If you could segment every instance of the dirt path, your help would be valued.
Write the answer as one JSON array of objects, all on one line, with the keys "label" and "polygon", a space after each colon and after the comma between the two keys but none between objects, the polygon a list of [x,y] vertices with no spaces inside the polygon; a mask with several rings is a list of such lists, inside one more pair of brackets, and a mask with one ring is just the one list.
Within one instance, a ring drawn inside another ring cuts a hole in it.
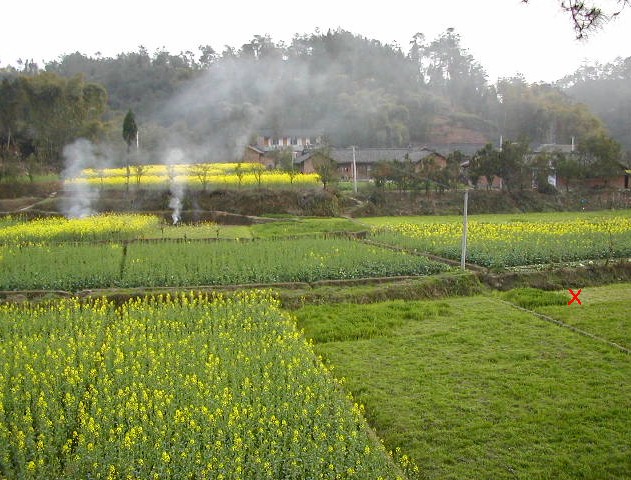
[{"label": "dirt path", "polygon": [[19,209],[11,213],[18,213],[22,212],[27,211],[40,204],[56,196],[58,192],[57,193],[56,191],[51,193],[45,198],[27,206]]}]

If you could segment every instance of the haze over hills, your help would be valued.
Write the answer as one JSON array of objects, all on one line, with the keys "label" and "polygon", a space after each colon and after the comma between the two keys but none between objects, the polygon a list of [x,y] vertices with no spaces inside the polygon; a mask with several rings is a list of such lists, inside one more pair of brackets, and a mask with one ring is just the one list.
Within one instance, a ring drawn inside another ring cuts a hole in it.
[{"label": "haze over hills", "polygon": [[304,129],[321,131],[333,145],[384,146],[405,146],[411,144],[482,144],[503,139],[526,139],[533,143],[567,143],[594,133],[608,131],[629,150],[631,144],[631,100],[631,59],[619,59],[614,64],[582,68],[555,84],[529,84],[520,75],[490,84],[483,66],[463,47],[459,33],[450,28],[431,40],[415,35],[409,51],[343,30],[296,35],[290,44],[276,43],[268,36],[255,36],[240,48],[226,47],[221,53],[206,45],[196,51],[175,54],[162,50],[151,53],[144,49],[111,57],[90,56],[77,52],[41,66],[26,62],[21,72],[8,68],[0,71],[4,77],[54,75],[69,79],[79,75],[87,82],[102,85],[107,93],[108,110],[97,133],[120,143],[121,117],[130,109],[137,115],[144,148],[159,150],[166,143],[186,144],[200,152],[212,151],[217,158],[235,158],[261,127],[274,130]]}]

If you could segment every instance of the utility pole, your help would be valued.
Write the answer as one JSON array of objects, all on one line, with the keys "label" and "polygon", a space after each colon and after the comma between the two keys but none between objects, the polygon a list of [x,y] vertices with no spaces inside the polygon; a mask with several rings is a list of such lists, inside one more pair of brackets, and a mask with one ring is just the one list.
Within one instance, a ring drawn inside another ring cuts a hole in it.
[{"label": "utility pole", "polygon": [[356,156],[355,147],[353,144],[352,149],[352,163],[353,183],[353,189],[354,193],[357,193],[357,177],[356,160]]},{"label": "utility pole", "polygon": [[468,185],[465,190],[464,197],[463,220],[462,250],[461,255],[461,263],[460,265],[462,270],[466,270],[466,261],[467,245],[468,223]]},{"label": "utility pole", "polygon": [[464,195],[463,216],[463,225],[462,242],[461,261],[460,265],[462,270],[466,270],[467,239],[468,231],[468,193],[469,189],[468,168],[470,164],[468,160],[460,164],[460,166],[464,171],[465,181],[466,183]]}]

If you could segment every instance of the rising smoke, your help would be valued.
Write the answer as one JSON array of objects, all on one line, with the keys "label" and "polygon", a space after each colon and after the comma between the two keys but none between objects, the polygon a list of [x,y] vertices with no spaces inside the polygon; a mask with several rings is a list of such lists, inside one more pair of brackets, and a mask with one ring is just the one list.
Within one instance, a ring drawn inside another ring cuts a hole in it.
[{"label": "rising smoke", "polygon": [[[147,127],[147,139],[151,137],[149,130],[154,129],[153,137],[136,155],[135,161],[154,164],[161,163],[166,165],[240,161],[248,145],[263,128],[283,133],[288,129],[304,129],[317,132],[340,131],[348,124],[335,108],[324,108],[323,105],[335,105],[340,92],[353,90],[356,86],[345,77],[339,62],[324,63],[315,71],[305,63],[287,62],[282,59],[228,58],[223,57],[205,72],[189,82],[160,109],[149,117],[137,116],[141,140]],[[120,166],[124,156],[120,145],[110,146],[110,151],[118,154],[104,153],[85,140],[66,147],[67,177],[75,176],[83,168],[91,167]],[[89,215],[99,194],[98,186],[82,184],[72,186],[65,210],[66,215],[79,216]],[[374,116],[374,110],[379,108],[368,94],[351,96],[342,93],[339,98],[353,103],[358,118]],[[171,180],[169,205],[174,223],[181,221],[185,184]]]},{"label": "rising smoke", "polygon": [[[180,222],[183,203],[183,199],[185,191],[184,184],[178,180],[174,174],[169,180],[169,185],[170,195],[168,207],[173,210],[171,217],[174,225],[176,225]],[[177,165],[184,163],[185,154],[180,148],[174,148],[167,151],[164,161],[168,168],[173,168]]]},{"label": "rising smoke", "polygon": [[[173,97],[151,121],[164,126],[166,134],[161,140],[159,147],[161,162],[167,166],[180,165],[190,165],[198,163],[240,162],[248,144],[253,140],[253,136],[266,123],[266,115],[275,108],[279,93],[277,82],[265,78],[252,62],[225,61],[214,66]],[[176,180],[169,182],[170,193],[169,204],[174,225],[180,222],[186,185]]]},{"label": "rising smoke", "polygon": [[87,182],[71,182],[70,180],[81,176],[83,170],[87,168],[103,168],[109,164],[107,156],[90,141],[81,138],[63,148],[63,153],[65,168],[62,174],[64,182],[64,193],[61,206],[63,214],[69,218],[83,218],[94,214],[93,206],[99,196],[99,188]]}]

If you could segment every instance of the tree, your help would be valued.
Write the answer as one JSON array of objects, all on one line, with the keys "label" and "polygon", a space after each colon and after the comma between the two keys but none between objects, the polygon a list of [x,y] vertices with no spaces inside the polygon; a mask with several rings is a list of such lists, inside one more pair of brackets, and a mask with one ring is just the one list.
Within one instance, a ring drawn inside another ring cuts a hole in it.
[{"label": "tree", "polygon": [[215,50],[211,46],[207,45],[200,45],[198,48],[201,54],[199,59],[200,67],[204,69],[209,69],[214,62],[215,62],[217,58],[217,54]]},{"label": "tree", "polygon": [[122,135],[127,147],[126,172],[126,188],[129,189],[130,171],[130,163],[129,159],[130,151],[132,143],[136,141],[138,132],[137,124],[136,123],[134,114],[130,108],[123,121],[123,126]]},{"label": "tree", "polygon": [[264,170],[264,166],[260,163],[257,162],[251,165],[251,171],[254,177],[257,184],[258,188],[261,188],[262,182],[262,178]]},{"label": "tree", "polygon": [[528,85],[522,77],[517,77],[499,80],[497,87],[497,93],[501,100],[498,106],[497,114],[499,127],[505,138],[515,138],[526,137],[536,143],[569,143],[571,137],[582,137],[603,131],[603,123],[586,105],[578,103],[556,86],[541,84]]},{"label": "tree", "polygon": [[569,156],[561,153],[557,153],[552,161],[553,167],[558,178],[564,180],[566,192],[569,192],[571,182],[575,181],[583,176],[584,172],[575,155]]},{"label": "tree", "polygon": [[242,185],[243,178],[245,173],[241,162],[240,162],[235,166],[234,170],[234,174],[236,175],[238,182],[239,189]]},{"label": "tree", "polygon": [[539,155],[536,155],[529,166],[532,168],[532,174],[533,186],[541,193],[555,193],[556,191],[555,187],[549,182],[550,176],[554,174],[555,171],[554,166],[554,156],[550,154],[544,153]]},{"label": "tree", "polygon": [[586,171],[588,177],[594,178],[599,177],[603,178],[606,186],[609,178],[617,175],[621,173],[621,167],[620,163],[621,157],[621,148],[620,144],[605,134],[596,134],[583,139],[579,142],[578,149],[580,160],[584,167],[589,167]]},{"label": "tree", "polygon": [[[439,178],[441,178],[439,172],[443,169],[438,164],[434,155],[429,155],[420,161],[417,169],[419,178],[424,184],[426,194],[428,197],[431,184],[433,183],[438,186]],[[444,191],[444,187],[439,190]]]},{"label": "tree", "polygon": [[448,155],[447,160],[447,165],[443,170],[446,176],[445,180],[448,185],[461,183],[468,183],[466,178],[464,177],[463,164],[469,159],[459,150],[455,150]]},{"label": "tree", "polygon": [[382,189],[387,183],[393,179],[393,166],[391,161],[381,160],[376,163],[371,171],[371,177],[374,181],[375,187]]},{"label": "tree", "polygon": [[498,155],[498,166],[496,174],[502,179],[504,185],[509,190],[514,187],[518,187],[519,189],[523,189],[531,179],[528,169],[525,164],[525,156],[529,148],[528,142],[524,140],[514,142],[506,141]]},{"label": "tree", "polygon": [[0,85],[0,142],[18,153],[21,161],[34,153],[37,163],[60,170],[62,163],[62,153],[64,146],[81,137],[97,141],[102,131],[101,117],[106,108],[107,94],[102,86],[84,82],[82,75],[78,75],[68,79],[49,72],[31,76],[21,75],[8,79],[4,79]]},{"label": "tree", "polygon": [[135,179],[136,179],[136,183],[137,187],[140,187],[141,181],[142,176],[146,173],[146,166],[142,164],[139,163],[133,166]]},{"label": "tree", "polygon": [[206,191],[210,178],[213,167],[212,163],[199,163],[191,166],[190,169],[191,173],[198,178],[203,191]]},{"label": "tree", "polygon": [[592,112],[602,119],[611,135],[627,149],[631,151],[631,57],[618,58],[613,62],[605,64],[596,63],[583,65],[572,74],[565,77],[557,83],[566,92],[577,101],[587,105]]},{"label": "tree", "polygon": [[[421,51],[421,57],[417,61],[420,66],[422,75],[431,90],[446,97],[455,106],[463,108],[469,112],[479,114],[485,113],[488,105],[488,88],[485,71],[469,52],[461,46],[460,37],[453,28],[449,28],[428,45],[421,47],[415,43],[411,55],[418,56]],[[415,36],[418,41],[419,36]]]},{"label": "tree", "polygon": [[131,109],[129,110],[126,115],[123,122],[123,130],[122,132],[123,138],[127,146],[127,152],[129,153],[132,144],[136,141],[138,130],[137,125],[135,120],[135,116]]},{"label": "tree", "polygon": [[2,143],[5,143],[8,149],[13,141],[12,136],[17,130],[16,124],[21,118],[20,109],[24,104],[23,91],[18,82],[11,81],[4,77],[0,86],[0,138],[4,136]]},{"label": "tree", "polygon": [[291,148],[285,148],[276,150],[272,154],[275,159],[275,166],[288,175],[290,180],[290,184],[292,184],[298,172],[296,170],[294,163],[294,154]]},{"label": "tree", "polygon": [[404,161],[396,160],[391,160],[392,170],[392,180],[397,186],[400,192],[403,192],[417,185],[418,178],[416,174],[414,164],[407,157]]},{"label": "tree", "polygon": [[492,144],[488,143],[482,149],[476,152],[472,158],[469,169],[469,174],[474,184],[477,185],[477,179],[480,177],[485,177],[487,184],[487,189],[491,189],[494,177],[499,174],[500,166],[499,152],[493,148]]},{"label": "tree", "polygon": [[321,149],[313,155],[312,159],[314,171],[318,174],[325,190],[327,189],[327,185],[329,185],[337,180],[338,176],[337,164],[334,159],[330,155],[328,149]]},{"label": "tree", "polygon": [[19,160],[19,156],[16,150],[8,147],[6,145],[0,144],[0,182],[5,182],[12,181],[20,175]]}]

